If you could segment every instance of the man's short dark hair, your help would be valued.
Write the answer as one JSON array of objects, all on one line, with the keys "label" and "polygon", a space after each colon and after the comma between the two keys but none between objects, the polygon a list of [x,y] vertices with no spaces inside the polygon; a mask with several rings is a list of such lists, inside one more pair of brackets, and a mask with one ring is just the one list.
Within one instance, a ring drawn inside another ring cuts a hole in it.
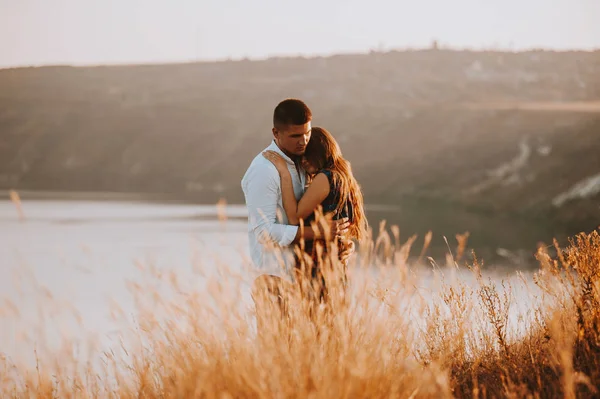
[{"label": "man's short dark hair", "polygon": [[304,125],[312,120],[312,113],[310,109],[303,101],[296,99],[286,99],[278,104],[274,110],[273,119],[273,123],[274,127],[280,129],[290,125]]}]

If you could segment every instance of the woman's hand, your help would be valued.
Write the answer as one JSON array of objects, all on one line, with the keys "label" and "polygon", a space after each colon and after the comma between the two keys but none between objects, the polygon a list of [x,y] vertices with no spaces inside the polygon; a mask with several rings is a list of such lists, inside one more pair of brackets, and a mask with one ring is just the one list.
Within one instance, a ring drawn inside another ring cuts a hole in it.
[{"label": "woman's hand", "polygon": [[262,153],[262,155],[274,165],[279,173],[281,175],[285,173],[289,173],[288,167],[288,163],[286,161],[281,155],[276,152],[271,150],[267,150]]}]

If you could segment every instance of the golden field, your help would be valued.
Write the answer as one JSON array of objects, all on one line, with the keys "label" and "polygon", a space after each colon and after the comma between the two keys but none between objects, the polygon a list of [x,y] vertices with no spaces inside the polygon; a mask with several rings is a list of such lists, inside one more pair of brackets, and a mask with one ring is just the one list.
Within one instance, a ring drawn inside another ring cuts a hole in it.
[{"label": "golden field", "polygon": [[[202,290],[189,288],[176,273],[148,268],[150,280],[131,284],[138,310],[133,342],[123,343],[124,358],[100,348],[89,348],[88,360],[82,361],[68,342],[52,356],[39,356],[34,345],[36,366],[18,365],[5,356],[0,363],[0,390],[3,398],[373,398],[394,397],[405,398],[596,397],[600,383],[600,236],[597,231],[573,237],[568,247],[540,248],[537,254],[540,267],[531,280],[522,279],[530,294],[531,305],[525,317],[511,318],[515,302],[510,281],[495,284],[486,274],[482,262],[464,252],[467,236],[457,236],[458,246],[450,251],[444,267],[428,259],[441,278],[439,291],[426,294],[420,288],[419,277],[408,260],[414,237],[401,244],[396,226],[388,234],[383,225],[377,238],[361,244],[357,258],[348,269],[351,290],[341,290],[335,262],[324,259],[330,291],[327,305],[316,306],[308,298],[309,287],[302,281],[283,292],[284,314],[265,293],[255,299],[264,305],[260,314],[240,311],[240,290],[235,279],[212,279]],[[470,285],[456,277],[455,270],[469,270],[476,284]],[[160,286],[168,285],[176,294],[163,296]],[[258,316],[260,328],[258,335],[253,322]],[[12,313],[8,303],[2,313]],[[159,308],[168,317],[159,319]]]}]

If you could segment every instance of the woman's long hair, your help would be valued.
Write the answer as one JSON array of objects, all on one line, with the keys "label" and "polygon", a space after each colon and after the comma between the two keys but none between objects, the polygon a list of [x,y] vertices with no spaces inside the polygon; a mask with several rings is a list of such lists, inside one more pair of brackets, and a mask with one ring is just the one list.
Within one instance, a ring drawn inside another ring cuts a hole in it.
[{"label": "woman's long hair", "polygon": [[326,169],[331,171],[334,185],[339,191],[339,201],[336,209],[339,214],[347,204],[348,200],[351,204],[350,225],[349,232],[351,237],[360,240],[366,235],[367,227],[367,222],[364,210],[364,201],[361,189],[352,172],[350,162],[343,158],[341,150],[338,144],[330,132],[323,128],[319,127],[313,127],[310,140],[309,141],[304,155],[307,161],[319,169]]}]

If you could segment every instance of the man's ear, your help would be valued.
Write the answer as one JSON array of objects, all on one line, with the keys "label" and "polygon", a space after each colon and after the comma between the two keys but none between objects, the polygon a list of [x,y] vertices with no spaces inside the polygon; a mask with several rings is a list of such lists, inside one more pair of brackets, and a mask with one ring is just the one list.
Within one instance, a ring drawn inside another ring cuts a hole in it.
[{"label": "man's ear", "polygon": [[274,127],[273,126],[272,131],[274,138],[278,138],[278,132],[276,128]]}]

